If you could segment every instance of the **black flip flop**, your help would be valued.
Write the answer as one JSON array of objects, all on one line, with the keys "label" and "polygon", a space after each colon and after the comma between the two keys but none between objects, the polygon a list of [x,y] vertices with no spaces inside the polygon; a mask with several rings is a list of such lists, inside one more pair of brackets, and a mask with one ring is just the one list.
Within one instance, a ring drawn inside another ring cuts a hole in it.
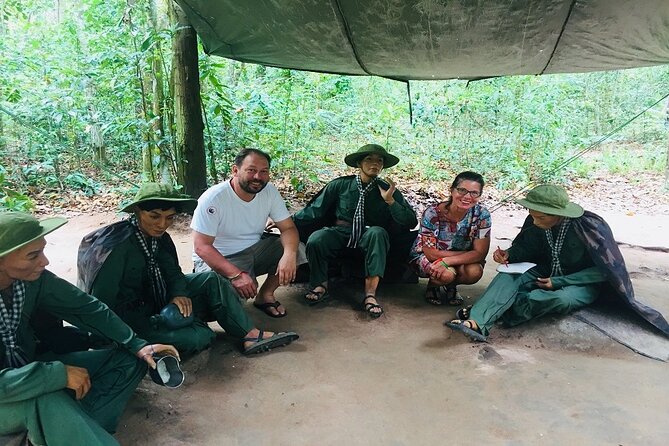
[{"label": "black flip flop", "polygon": [[426,288],[425,294],[425,298],[426,302],[432,305],[439,306],[443,305],[440,295],[439,290],[440,292],[440,287],[434,287],[430,286]]},{"label": "black flip flop", "polygon": [[457,319],[462,320],[468,320],[470,317],[472,306],[473,305],[469,305],[469,306],[464,307],[457,310],[455,314]]},{"label": "black flip flop", "polygon": [[487,337],[480,332],[469,327],[465,325],[465,321],[456,319],[449,322],[446,322],[443,324],[454,330],[459,331],[467,336],[473,340],[480,342],[487,342]]},{"label": "black flip flop", "polygon": [[[364,310],[368,313],[371,318],[375,319],[380,317],[384,312],[383,307],[377,303],[366,302],[366,304],[364,301],[370,298],[374,298],[376,300],[375,296],[370,294],[370,295],[365,296],[365,299],[363,300]],[[376,308],[378,308],[382,311],[379,312],[371,311]]]},{"label": "black flip flop", "polygon": [[[278,307],[282,304],[277,300],[277,301],[260,304],[254,302],[252,305],[262,311],[269,316],[275,318],[281,318],[287,316],[287,311],[283,313],[278,313]],[[273,314],[268,308],[273,308],[277,310],[277,314]]]},{"label": "black flip flop", "polygon": [[455,286],[442,286],[446,302],[451,306],[459,306],[463,304],[464,298],[460,295]]},{"label": "black flip flop", "polygon": [[[323,287],[325,291],[315,291],[315,289],[310,290],[309,292],[304,295],[304,297],[307,302],[310,306],[316,305],[325,301],[329,298],[329,294],[327,288]],[[317,296],[317,299],[310,299],[305,296],[312,294]]]},{"label": "black flip flop", "polygon": [[293,332],[279,332],[268,338],[263,339],[264,331],[260,330],[258,337],[248,338],[243,338],[241,342],[252,341],[255,343],[243,351],[243,355],[251,355],[266,352],[277,347],[285,346],[298,339],[300,336]]}]

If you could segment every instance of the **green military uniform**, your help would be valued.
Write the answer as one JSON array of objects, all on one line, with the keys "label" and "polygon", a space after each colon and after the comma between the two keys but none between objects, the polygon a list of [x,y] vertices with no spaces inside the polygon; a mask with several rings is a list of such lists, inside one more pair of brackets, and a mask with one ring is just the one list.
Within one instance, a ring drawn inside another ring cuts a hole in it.
[{"label": "green military uniform", "polygon": [[[16,331],[17,343],[25,353],[29,362],[24,367],[0,369],[0,435],[27,430],[29,439],[35,445],[118,445],[116,441],[108,432],[113,433],[127,401],[146,372],[147,365],[133,355],[146,344],[104,304],[46,270],[37,280],[25,282],[25,296],[20,323]],[[126,348],[72,353],[62,355],[47,354],[36,357],[37,344],[34,330],[29,321],[36,310],[44,311],[93,333],[112,340]],[[77,402],[66,390],[67,377],[65,365],[87,368],[93,385],[85,398]],[[5,347],[0,340],[0,364],[5,364]]]},{"label": "green military uniform", "polygon": [[[328,265],[347,244],[352,230],[351,226],[360,194],[354,176],[346,176],[334,180],[327,184],[318,196],[303,209],[295,214],[293,218],[297,226],[308,226],[311,221],[327,220],[334,210],[335,225],[317,230],[309,236],[306,247],[310,270],[310,285],[314,287],[326,282]],[[417,223],[415,213],[399,191],[393,192],[394,204],[388,205],[382,198],[378,187],[374,187],[365,195],[364,218],[365,229],[358,243],[365,254],[365,275],[369,277],[378,276],[382,277],[386,266],[386,258],[390,246],[389,232],[412,229]]]},{"label": "green military uniform", "polygon": [[[595,265],[587,247],[577,234],[573,223],[567,231],[559,257],[563,275],[551,277],[553,290],[540,289],[536,284],[536,278],[551,276],[551,250],[544,230],[532,225],[524,228],[507,251],[510,263],[519,262],[532,262],[538,265],[523,274],[515,274],[499,273],[490,284],[484,293],[471,309],[470,316],[478,325],[484,335],[489,335],[489,330],[497,319],[501,318],[504,323],[510,326],[517,325],[536,317],[551,313],[566,313],[591,303],[598,297],[601,284],[607,281],[605,270]],[[559,224],[550,230],[556,238]]]},{"label": "green military uniform", "polygon": [[[172,344],[183,354],[194,353],[205,349],[214,341],[215,334],[204,321],[215,319],[230,336],[242,338],[254,327],[238,299],[236,293],[227,280],[223,280],[214,272],[183,275],[176,256],[167,248],[167,233],[161,238],[155,257],[166,285],[168,301],[178,296],[185,296],[191,298],[196,319],[192,325],[172,331],[162,327],[152,328],[149,318],[161,310],[153,301],[146,258],[135,235],[132,234],[115,245],[93,279],[90,293],[105,303],[141,336],[150,342]],[[121,222],[116,225],[126,224],[130,226],[130,222]]]}]

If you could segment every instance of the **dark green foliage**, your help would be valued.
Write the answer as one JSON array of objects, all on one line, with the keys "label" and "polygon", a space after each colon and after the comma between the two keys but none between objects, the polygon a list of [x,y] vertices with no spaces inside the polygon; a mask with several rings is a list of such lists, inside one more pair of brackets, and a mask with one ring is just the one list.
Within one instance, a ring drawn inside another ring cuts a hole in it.
[{"label": "dark green foliage", "polygon": [[26,212],[34,207],[32,200],[27,196],[18,192],[12,188],[12,185],[6,177],[6,172],[4,167],[0,165],[0,210],[9,210]]},{"label": "dark green foliage", "polygon": [[[616,134],[614,141],[587,159],[558,170],[560,164],[668,92],[669,68],[661,67],[601,73],[499,78],[470,82],[411,82],[413,123],[409,123],[409,106],[405,84],[384,79],[309,73],[249,65],[200,55],[200,71],[209,179],[210,184],[228,175],[233,157],[241,147],[259,147],[274,156],[274,176],[287,179],[296,191],[342,172],[344,154],[370,141],[384,145],[402,158],[402,169],[417,180],[449,181],[456,172],[470,168],[484,174],[489,183],[511,189],[530,181],[559,180],[571,175],[587,176],[598,166],[617,172],[664,169],[667,131],[662,103]],[[171,93],[165,81],[164,134],[156,134],[152,125],[157,117],[150,108],[152,62],[159,61],[165,73],[170,73],[170,40],[174,30],[156,28],[150,24],[147,0],[137,2],[90,0],[67,2],[9,0],[2,3],[0,18],[0,104],[16,116],[3,115],[0,127],[0,150],[6,170],[0,186],[10,181],[20,190],[73,188],[92,194],[101,189],[100,181],[119,185],[119,180],[100,170],[95,178],[90,177],[92,155],[89,126],[99,125],[107,150],[108,168],[136,184],[142,171],[142,148],[153,147],[151,163],[157,170],[161,157],[168,160],[174,175],[173,130],[169,125]],[[635,142],[633,153],[625,148]]]}]

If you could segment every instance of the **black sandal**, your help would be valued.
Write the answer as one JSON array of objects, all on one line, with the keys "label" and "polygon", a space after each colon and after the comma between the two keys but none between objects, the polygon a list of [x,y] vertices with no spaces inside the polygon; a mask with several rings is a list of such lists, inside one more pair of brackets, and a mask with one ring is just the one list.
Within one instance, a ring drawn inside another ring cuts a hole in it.
[{"label": "black sandal", "polygon": [[[375,319],[381,316],[384,312],[383,307],[377,303],[365,302],[367,300],[371,298],[376,300],[375,296],[371,294],[368,294],[363,301],[364,309],[369,315],[371,318]],[[377,308],[381,311],[372,311]]]},{"label": "black sandal", "polygon": [[264,331],[260,329],[257,337],[246,337],[242,339],[242,343],[249,341],[254,343],[243,350],[243,355],[249,355],[266,352],[276,347],[285,346],[298,339],[300,336],[293,332],[278,332],[268,338],[264,338]]},{"label": "black sandal", "polygon": [[[264,312],[267,315],[274,318],[279,318],[287,316],[287,310],[282,313],[279,312],[278,307],[282,305],[277,299],[273,302],[269,302],[260,304],[253,302],[253,306]],[[271,312],[270,308],[273,308],[278,312],[275,314]]]},{"label": "black sandal", "polygon": [[439,291],[440,287],[433,287],[427,286],[425,293],[425,300],[429,303],[433,305],[438,306],[443,305],[440,295]]},{"label": "black sandal", "polygon": [[[329,297],[327,287],[320,286],[325,289],[322,291],[316,291],[315,287],[303,296],[310,306],[316,305],[327,300]],[[314,299],[308,298],[309,295],[314,295],[318,298]]]},{"label": "black sandal", "polygon": [[468,320],[470,317],[471,310],[473,305],[469,305],[469,306],[462,308],[458,309],[455,314],[457,319],[462,320]]},{"label": "black sandal", "polygon": [[455,285],[449,285],[441,287],[444,289],[444,294],[447,301],[448,305],[454,306],[458,306],[462,305],[464,301],[463,297],[459,294]]},{"label": "black sandal", "polygon": [[453,330],[459,331],[467,336],[471,339],[480,342],[487,342],[487,337],[483,335],[481,329],[475,321],[471,320],[463,320],[455,319],[449,322],[445,322],[444,324]]}]

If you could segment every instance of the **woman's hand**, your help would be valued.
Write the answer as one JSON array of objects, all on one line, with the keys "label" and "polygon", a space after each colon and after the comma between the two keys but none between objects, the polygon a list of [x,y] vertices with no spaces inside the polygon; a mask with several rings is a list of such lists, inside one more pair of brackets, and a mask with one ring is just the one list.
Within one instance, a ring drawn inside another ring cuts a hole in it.
[{"label": "woman's hand", "polygon": [[440,258],[432,262],[431,275],[432,278],[442,283],[449,283],[453,281],[457,273],[454,268],[446,264],[443,259]]},{"label": "woman's hand", "polygon": [[185,317],[189,317],[192,312],[192,302],[190,298],[183,296],[177,296],[172,299],[170,303],[175,304],[178,308],[181,314]]}]

